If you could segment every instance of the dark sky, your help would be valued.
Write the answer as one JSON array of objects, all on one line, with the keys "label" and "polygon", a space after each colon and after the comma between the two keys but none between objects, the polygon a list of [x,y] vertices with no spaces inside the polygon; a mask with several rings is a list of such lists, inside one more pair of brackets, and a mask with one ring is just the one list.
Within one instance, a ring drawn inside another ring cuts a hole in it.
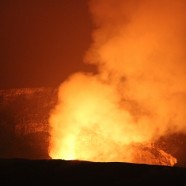
[{"label": "dark sky", "polygon": [[91,34],[93,27],[87,4],[88,0],[0,0],[0,89],[9,88],[34,87],[47,86],[56,86],[66,78],[70,73],[81,70],[92,70],[92,67],[88,67],[83,64],[83,57],[86,51],[89,47],[91,43]]}]

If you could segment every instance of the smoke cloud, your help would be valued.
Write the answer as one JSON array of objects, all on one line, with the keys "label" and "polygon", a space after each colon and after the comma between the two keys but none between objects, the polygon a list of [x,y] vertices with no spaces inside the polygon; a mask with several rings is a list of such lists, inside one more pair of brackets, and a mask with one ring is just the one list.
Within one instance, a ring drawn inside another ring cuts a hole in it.
[{"label": "smoke cloud", "polygon": [[[127,149],[130,153],[120,157],[126,145],[137,143],[150,143],[155,141],[165,135],[175,133],[186,133],[186,34],[186,0],[181,0],[90,0],[90,9],[95,25],[95,30],[93,33],[93,42],[85,57],[85,62],[91,64],[97,65],[98,70],[97,74],[78,73],[73,75],[65,82],[60,87],[58,104],[52,112],[50,119],[51,131],[51,146],[50,155],[54,157],[68,157],[82,159],[109,160],[123,160],[132,161],[131,154],[131,148]],[[90,139],[91,134],[96,138],[89,148],[81,139]]]}]

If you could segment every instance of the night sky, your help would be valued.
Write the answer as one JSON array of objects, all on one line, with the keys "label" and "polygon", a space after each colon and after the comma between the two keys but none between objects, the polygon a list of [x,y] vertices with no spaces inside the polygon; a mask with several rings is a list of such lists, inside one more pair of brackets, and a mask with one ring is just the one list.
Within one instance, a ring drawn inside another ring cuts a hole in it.
[{"label": "night sky", "polygon": [[88,71],[94,68],[83,64],[83,58],[91,43],[91,33],[93,29],[93,26],[88,7],[88,0],[1,0],[0,3],[0,89],[13,88],[53,86],[57,86],[72,73],[76,71],[88,70]]}]

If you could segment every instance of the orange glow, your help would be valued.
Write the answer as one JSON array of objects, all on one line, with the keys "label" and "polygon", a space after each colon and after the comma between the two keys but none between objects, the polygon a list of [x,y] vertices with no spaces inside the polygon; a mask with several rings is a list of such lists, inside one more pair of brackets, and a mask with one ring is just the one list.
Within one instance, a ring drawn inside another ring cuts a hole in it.
[{"label": "orange glow", "polygon": [[185,132],[186,111],[185,107],[186,99],[186,89],[185,82],[186,78],[185,67],[185,62],[184,43],[182,39],[183,33],[183,22],[185,15],[185,11],[182,7],[186,4],[182,0],[174,2],[166,0],[159,2],[154,0],[150,1],[143,0],[136,4],[125,1],[120,1],[115,5],[113,0],[92,0],[90,6],[96,22],[99,26],[94,33],[94,42],[86,57],[86,62],[97,64],[99,71],[97,75],[82,73],[74,74],[65,82],[60,86],[58,96],[58,104],[51,113],[49,121],[51,129],[51,137],[49,153],[52,158],[65,159],[77,159],[95,161],[115,161],[152,164],[169,165],[173,165],[177,162],[176,158],[160,149],[154,145],[159,138],[165,135],[177,132]]},{"label": "orange glow", "polygon": [[120,97],[118,92],[110,85],[100,80],[98,76],[85,75],[81,74],[76,74],[68,81],[62,85],[59,91],[59,104],[53,112],[50,119],[53,128],[52,129],[51,147],[50,156],[56,159],[64,159],[68,160],[73,159],[77,159],[95,161],[121,161],[141,163],[158,164],[165,162],[169,165],[173,165],[177,160],[159,149],[155,149],[161,154],[157,157],[150,151],[153,149],[148,143],[152,142],[152,134],[155,129],[149,123],[148,115],[141,119],[133,118],[128,110],[125,109],[122,102],[118,99]]}]

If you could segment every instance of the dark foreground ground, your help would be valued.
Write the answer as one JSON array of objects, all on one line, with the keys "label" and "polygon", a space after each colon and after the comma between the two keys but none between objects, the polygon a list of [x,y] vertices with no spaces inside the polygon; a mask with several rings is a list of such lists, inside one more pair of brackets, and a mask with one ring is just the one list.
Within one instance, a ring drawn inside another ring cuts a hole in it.
[{"label": "dark foreground ground", "polygon": [[14,159],[0,159],[0,185],[66,185],[120,185],[186,185],[186,168],[171,167],[163,166],[142,165],[138,164],[120,163],[110,162],[112,163],[97,163],[81,161],[74,161],[52,160],[36,160]]}]

